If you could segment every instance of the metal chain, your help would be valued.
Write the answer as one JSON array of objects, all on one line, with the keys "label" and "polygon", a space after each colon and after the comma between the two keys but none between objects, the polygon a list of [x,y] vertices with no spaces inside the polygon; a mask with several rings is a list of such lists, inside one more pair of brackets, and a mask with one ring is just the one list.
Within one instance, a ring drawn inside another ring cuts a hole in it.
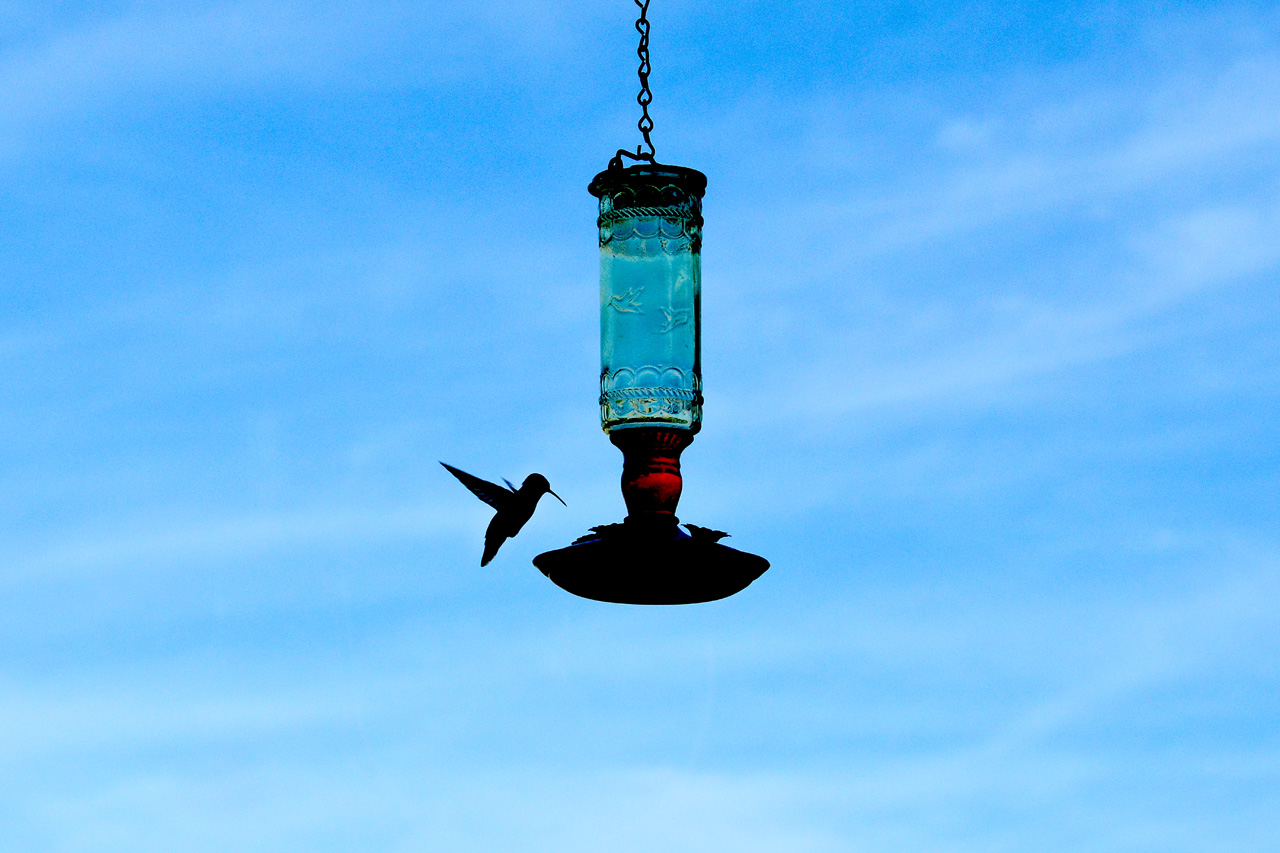
[{"label": "metal chain", "polygon": [[[647,109],[653,99],[648,80],[651,68],[649,53],[649,36],[650,24],[647,18],[647,11],[650,0],[634,0],[640,9],[640,15],[635,26],[640,35],[640,39],[637,54],[640,60],[638,74],[641,88],[636,100],[642,108],[642,115],[638,123],[638,128],[643,135],[644,143],[649,149],[647,160],[654,162],[656,150],[649,136],[655,125]],[[641,152],[638,145],[637,153]]]},{"label": "metal chain", "polygon": [[649,39],[650,23],[647,18],[647,12],[650,0],[633,0],[640,9],[640,15],[634,26],[641,36],[637,51],[640,62],[637,70],[641,87],[636,101],[642,107],[642,114],[637,126],[641,133],[648,152],[642,152],[642,146],[638,145],[634,153],[620,148],[609,164],[609,168],[622,168],[622,157],[638,161],[646,161],[652,164],[656,163],[656,150],[649,136],[655,125],[648,110],[653,98],[649,85],[649,76],[651,69],[649,51]]}]

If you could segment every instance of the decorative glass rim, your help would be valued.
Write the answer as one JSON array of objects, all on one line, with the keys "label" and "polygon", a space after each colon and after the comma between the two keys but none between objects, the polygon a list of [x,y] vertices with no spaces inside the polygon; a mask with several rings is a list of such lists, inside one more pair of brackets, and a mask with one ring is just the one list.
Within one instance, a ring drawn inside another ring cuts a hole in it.
[{"label": "decorative glass rim", "polygon": [[643,164],[622,168],[609,168],[597,174],[588,186],[588,192],[600,199],[617,191],[645,184],[660,182],[674,186],[694,197],[700,199],[704,196],[708,179],[705,174],[695,169],[677,166]]}]

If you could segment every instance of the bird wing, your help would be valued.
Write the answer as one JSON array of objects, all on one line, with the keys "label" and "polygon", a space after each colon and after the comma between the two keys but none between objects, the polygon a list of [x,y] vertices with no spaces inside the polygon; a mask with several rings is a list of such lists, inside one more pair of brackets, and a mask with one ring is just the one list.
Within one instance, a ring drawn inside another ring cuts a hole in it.
[{"label": "bird wing", "polygon": [[514,491],[474,476],[441,462],[440,464],[453,475],[474,494],[487,504],[498,510],[503,509],[513,495]]},{"label": "bird wing", "polygon": [[515,492],[518,488],[508,480],[506,478],[502,478],[504,483],[509,487],[512,492]]}]

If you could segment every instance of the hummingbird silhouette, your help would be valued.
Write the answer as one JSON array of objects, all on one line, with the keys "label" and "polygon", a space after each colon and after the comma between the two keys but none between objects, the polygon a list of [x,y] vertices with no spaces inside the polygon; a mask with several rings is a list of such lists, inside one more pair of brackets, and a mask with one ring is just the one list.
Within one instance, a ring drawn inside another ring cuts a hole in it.
[{"label": "hummingbird silhouette", "polygon": [[485,535],[485,545],[481,561],[482,567],[489,563],[506,540],[516,535],[531,517],[542,495],[549,493],[563,504],[565,503],[550,487],[548,481],[543,475],[536,473],[529,475],[518,489],[509,481],[503,478],[506,487],[495,484],[474,476],[441,462],[442,466],[452,474],[474,494],[497,511],[488,526]]}]

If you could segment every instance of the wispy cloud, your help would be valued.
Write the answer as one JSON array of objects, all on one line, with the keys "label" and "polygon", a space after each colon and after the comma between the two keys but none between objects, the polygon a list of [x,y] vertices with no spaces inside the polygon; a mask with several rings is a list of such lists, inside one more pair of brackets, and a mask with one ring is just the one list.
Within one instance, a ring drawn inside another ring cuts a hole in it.
[{"label": "wispy cloud", "polygon": [[[10,583],[42,579],[50,581],[67,576],[92,576],[109,571],[114,575],[192,560],[215,561],[278,550],[344,543],[431,538],[475,520],[476,515],[452,506],[434,504],[396,505],[377,509],[342,507],[313,508],[227,519],[202,518],[185,525],[146,525],[134,533],[72,536],[72,542],[34,548],[26,553],[11,553],[2,577]],[[68,538],[69,531],[59,531],[59,538]]]},{"label": "wispy cloud", "polygon": [[[938,133],[944,141],[964,135],[967,155],[952,162],[926,158],[902,187],[870,188],[833,175],[820,202],[777,200],[768,220],[769,248],[744,267],[739,253],[715,256],[731,268],[719,274],[747,292],[757,320],[736,333],[745,341],[754,337],[759,371],[750,373],[755,391],[735,387],[734,408],[790,419],[840,418],[859,411],[961,401],[981,406],[1010,393],[1013,384],[1167,343],[1177,330],[1150,322],[1211,290],[1269,272],[1280,262],[1280,212],[1269,190],[1240,176],[1264,172],[1280,143],[1280,64],[1265,57],[1233,64],[1208,86],[1173,74],[1158,83],[1080,96],[1082,103],[1023,105],[1021,114],[949,120]],[[960,259],[964,244],[992,242],[979,278],[926,292],[914,281],[921,256]],[[728,210],[730,234],[749,233],[761,227],[745,207]],[[1066,221],[1078,236],[1068,247],[1044,236]],[[1235,187],[1229,194],[1205,188],[1218,182]],[[807,295],[801,300],[778,301],[798,289]],[[800,330],[817,323],[821,333],[801,336]],[[1000,250],[1011,254],[1007,264],[991,257]],[[759,319],[761,303],[772,309]]]},{"label": "wispy cloud", "polygon": [[[993,800],[1006,804],[1017,829],[1052,800],[1054,821],[1089,810],[1125,773],[1094,733],[1123,725],[1139,708],[1162,716],[1201,713],[1167,705],[1171,688],[1200,681],[1270,646],[1277,575],[1274,554],[1241,552],[1217,570],[1224,580],[1146,604],[1141,614],[1112,600],[1101,613],[1086,603],[1024,612],[1016,619],[965,600],[924,612],[897,600],[831,602],[797,625],[789,619],[751,617],[745,631],[709,628],[691,612],[662,620],[675,630],[667,644],[654,646],[643,619],[585,619],[557,637],[529,635],[527,626],[470,639],[461,633],[426,645],[410,630],[342,665],[324,654],[254,666],[248,682],[224,666],[177,660],[158,671],[81,676],[55,690],[11,685],[0,705],[5,760],[81,827],[147,824],[146,844],[172,844],[191,830],[189,818],[144,821],[148,814],[182,816],[197,799],[218,804],[220,843],[267,843],[321,821],[316,805],[331,802],[330,820],[410,846],[428,841],[477,850],[517,832],[535,849],[605,845],[612,849],[702,849],[731,842],[743,849],[841,849],[851,835],[882,841],[909,830],[919,850],[949,843],[976,850],[998,830],[977,817],[947,818]],[[685,762],[671,761],[669,743],[692,735],[625,697],[709,677],[729,691],[710,706],[711,729],[702,750]],[[1135,746],[1145,775],[1166,776],[1188,786],[1213,785],[1222,772],[1272,780],[1280,768],[1263,753],[1256,762],[1186,766],[1203,745],[1193,729],[1170,745]],[[40,771],[86,755],[108,755],[123,772],[45,791],[55,780]],[[513,765],[476,758],[476,740],[512,738],[529,728],[550,739]],[[150,771],[145,756],[177,746],[243,755],[233,768],[178,764]],[[270,744],[328,732],[331,752],[319,762],[280,755]],[[915,693],[883,695],[868,676],[890,671],[908,676]],[[1143,830],[1141,812],[1094,836],[1099,843]],[[571,729],[587,745],[605,737],[613,746],[592,758],[565,738]],[[768,714],[783,732],[774,746],[756,743]],[[508,707],[481,709],[494,689],[520,699]],[[901,744],[891,751],[870,744],[869,735]],[[938,820],[903,822],[923,807]],[[705,674],[701,659],[708,641],[715,649]]]},{"label": "wispy cloud", "polygon": [[[485,47],[501,41],[510,52],[565,57],[562,38],[581,36],[581,30],[566,27],[566,17],[514,3],[479,6],[395,3],[377,5],[336,2],[302,4],[284,0],[262,3],[204,2],[134,8],[116,17],[86,16],[78,28],[57,30],[46,41],[15,41],[7,55],[0,55],[0,87],[7,95],[0,109],[0,158],[28,149],[45,129],[73,116],[117,109],[121,102],[149,101],[158,93],[183,98],[225,90],[273,90],[285,86],[342,90],[359,89],[376,78],[380,85],[434,85],[465,80],[477,65],[493,62]],[[410,45],[412,58],[393,58]]]}]

